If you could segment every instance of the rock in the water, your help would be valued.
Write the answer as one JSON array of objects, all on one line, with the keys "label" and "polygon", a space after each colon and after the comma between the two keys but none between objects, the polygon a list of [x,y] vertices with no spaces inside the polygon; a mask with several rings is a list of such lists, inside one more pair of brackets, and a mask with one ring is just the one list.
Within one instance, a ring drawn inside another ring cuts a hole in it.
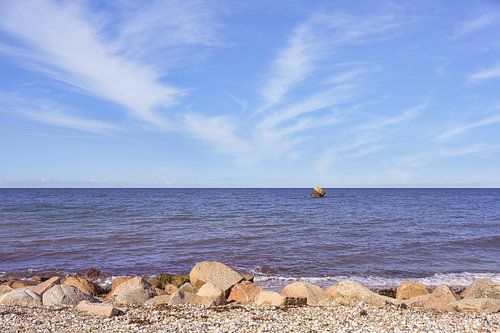
[{"label": "rock in the water", "polygon": [[167,294],[163,295],[156,296],[146,301],[144,304],[151,305],[165,304],[169,304],[170,300],[172,297],[172,295],[165,295]]},{"label": "rock in the water", "polygon": [[396,299],[403,300],[409,299],[415,297],[430,294],[425,285],[416,282],[411,280],[404,280],[406,281],[402,281],[397,289],[396,294]]},{"label": "rock in the water", "polygon": [[190,281],[196,288],[200,288],[204,284],[208,282],[212,283],[215,286],[224,291],[228,295],[230,288],[243,280],[243,276],[227,266],[219,262],[200,262],[193,267],[190,273]]},{"label": "rock in the water", "polygon": [[84,300],[79,303],[76,308],[79,311],[86,312],[95,315],[103,317],[111,317],[124,314],[121,310],[116,308],[111,305],[100,303],[92,303],[88,301]]},{"label": "rock in the water", "polygon": [[343,302],[348,303],[351,301],[361,301],[370,304],[375,305],[382,306],[386,304],[401,304],[398,300],[384,296],[378,294],[373,292],[367,288],[358,283],[351,281],[342,281],[335,284],[326,290],[327,294],[337,302]]},{"label": "rock in the water", "polygon": [[0,296],[2,296],[2,295],[14,290],[14,289],[7,285],[0,285]]},{"label": "rock in the water", "polygon": [[55,285],[58,284],[60,284],[60,277],[55,276],[45,281],[40,283],[37,285],[32,287],[31,290],[41,296],[44,293]]},{"label": "rock in the water", "polygon": [[181,305],[185,304],[198,305],[210,306],[214,304],[214,301],[206,297],[199,296],[194,293],[188,291],[184,291],[180,289],[174,293],[170,298],[169,305]]},{"label": "rock in the water", "polygon": [[325,290],[318,286],[307,283],[301,282],[295,282],[284,287],[282,291],[281,290],[281,295],[286,297],[305,298],[307,299],[307,305],[316,305],[324,299],[329,297]]},{"label": "rock in the water", "polygon": [[431,309],[439,311],[445,311],[450,303],[457,301],[457,298],[452,292],[447,285],[442,284],[437,286],[430,295],[424,303],[423,307],[427,309]]},{"label": "rock in the water", "polygon": [[262,290],[262,288],[258,287],[254,282],[244,281],[237,284],[232,288],[229,296],[227,301],[234,301],[238,303],[245,304],[250,304],[255,302],[256,297]]},{"label": "rock in the water", "polygon": [[256,296],[255,300],[255,304],[260,305],[271,305],[280,306],[285,304],[285,297],[276,292],[272,291],[262,291]]},{"label": "rock in the water", "polygon": [[461,300],[449,303],[447,310],[451,311],[464,312],[474,312],[491,313],[495,313],[500,312],[500,299],[490,298],[467,298]]},{"label": "rock in the water", "polygon": [[64,285],[55,285],[45,292],[43,293],[42,298],[43,305],[49,306],[52,305],[76,305],[82,301],[86,300],[90,302],[97,302],[97,300],[91,295],[83,292],[76,288],[72,286],[62,284]]},{"label": "rock in the water", "polygon": [[500,284],[494,282],[490,279],[478,279],[474,280],[472,284],[461,293],[461,296],[466,299],[471,298],[489,298],[500,299]]},{"label": "rock in the water", "polygon": [[165,285],[165,286],[164,290],[166,294],[171,295],[177,291],[178,289],[179,288],[172,284],[169,284]]},{"label": "rock in the water", "polygon": [[134,277],[118,285],[112,294],[115,298],[116,302],[123,304],[144,304],[144,302],[153,297],[157,295],[154,289],[144,278],[140,277]]},{"label": "rock in the water", "polygon": [[104,290],[99,286],[95,283],[83,277],[75,276],[69,276],[64,280],[63,284],[72,286],[86,293],[96,296],[104,293]]},{"label": "rock in the water", "polygon": [[204,297],[211,299],[214,303],[216,305],[221,305],[225,304],[226,301],[225,292],[211,283],[207,282],[200,288],[196,294],[199,296]]},{"label": "rock in the water", "polygon": [[17,288],[0,296],[0,304],[9,305],[35,306],[39,306],[42,305],[41,299],[39,295],[35,293],[29,288]]}]

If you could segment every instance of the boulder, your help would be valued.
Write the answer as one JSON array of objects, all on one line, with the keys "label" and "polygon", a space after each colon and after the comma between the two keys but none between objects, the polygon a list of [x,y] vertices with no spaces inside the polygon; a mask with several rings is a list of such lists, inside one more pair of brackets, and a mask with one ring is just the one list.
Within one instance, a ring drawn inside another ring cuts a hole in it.
[{"label": "boulder", "polygon": [[2,296],[2,295],[7,293],[13,290],[14,290],[14,289],[7,285],[0,285],[0,296]]},{"label": "boulder", "polygon": [[271,305],[280,306],[285,304],[285,297],[278,293],[273,291],[262,291],[256,296],[255,300],[255,304],[260,305]]},{"label": "boulder", "polygon": [[402,281],[396,291],[396,299],[400,300],[404,300],[419,296],[427,295],[430,294],[425,285],[416,282],[411,280],[404,280],[406,281]]},{"label": "boulder", "polygon": [[172,295],[168,295],[164,294],[166,295],[159,295],[147,300],[144,304],[149,305],[168,304],[169,304]]},{"label": "boulder", "polygon": [[100,303],[92,303],[86,300],[84,300],[77,304],[76,309],[79,311],[89,313],[93,315],[104,317],[111,317],[120,315],[125,314],[121,310],[114,307],[112,305]]},{"label": "boulder", "polygon": [[158,275],[150,281],[151,284],[157,288],[161,289],[165,289],[165,286],[169,284],[173,285],[178,288],[184,284],[190,281],[189,277],[185,275],[178,275],[163,273],[165,274],[160,274]]},{"label": "boulder", "polygon": [[500,312],[500,299],[492,298],[464,298],[464,299],[457,301],[449,303],[447,309],[448,311],[467,312],[495,313]]},{"label": "boulder", "polygon": [[228,295],[231,287],[243,280],[243,276],[227,266],[219,262],[199,262],[192,269],[189,276],[191,282],[196,288],[200,288],[204,284],[208,282],[212,283],[215,286],[222,290]]},{"label": "boulder", "polygon": [[142,304],[149,299],[157,295],[154,289],[144,278],[140,277],[134,277],[122,283],[116,287],[112,294],[115,298],[116,302],[123,304]]},{"label": "boulder", "polygon": [[196,294],[197,295],[203,297],[205,297],[213,301],[215,305],[221,305],[225,304],[226,301],[225,292],[211,283],[207,282],[200,288]]},{"label": "boulder", "polygon": [[471,285],[464,290],[461,294],[462,298],[489,298],[500,299],[500,284],[494,282],[490,279],[475,279]]},{"label": "boulder", "polygon": [[256,297],[262,290],[262,288],[258,287],[254,282],[244,281],[237,284],[232,288],[229,296],[227,301],[234,301],[238,303],[245,304],[250,304],[255,302]]},{"label": "boulder", "polygon": [[458,297],[454,295],[447,285],[442,284],[437,286],[430,295],[424,303],[423,306],[426,309],[431,309],[439,311],[445,311],[450,303],[457,301]]},{"label": "boulder", "polygon": [[165,290],[157,288],[154,288],[156,293],[156,295],[160,296],[162,295],[166,295],[166,294]]},{"label": "boulder", "polygon": [[12,288],[14,289],[31,287],[32,286],[36,285],[36,282],[35,282],[31,280],[19,280],[15,279],[17,280],[12,280],[8,281],[7,285]]},{"label": "boulder", "polygon": [[430,294],[427,295],[417,296],[403,301],[402,303],[404,304],[409,308],[414,308],[423,307],[426,301],[429,299],[430,295]]},{"label": "boulder", "polygon": [[115,278],[112,283],[111,290],[108,294],[107,297],[108,299],[114,297],[114,292],[118,286],[127,281],[133,278],[134,277],[128,276],[120,276],[116,278]]},{"label": "boulder", "polygon": [[89,279],[93,279],[107,277],[107,274],[95,268],[90,268],[85,272],[84,276]]},{"label": "boulder", "polygon": [[196,294],[188,291],[184,291],[180,289],[174,293],[171,297],[169,301],[169,305],[182,305],[186,304],[197,305],[210,306],[214,304],[213,300],[206,297],[196,295]]},{"label": "boulder", "polygon": [[45,281],[40,283],[37,285],[32,287],[31,290],[41,296],[44,293],[55,285],[58,284],[60,284],[60,277],[55,276]]},{"label": "boulder", "polygon": [[86,293],[96,296],[104,293],[104,290],[99,286],[95,283],[83,277],[75,276],[69,276],[64,280],[63,284],[72,286]]},{"label": "boulder", "polygon": [[0,304],[9,305],[35,306],[39,306],[42,305],[40,296],[28,288],[17,288],[0,296]]},{"label": "boulder", "polygon": [[193,293],[195,293],[199,290],[190,283],[189,282],[184,284],[177,289],[180,291],[185,291]]},{"label": "boulder", "polygon": [[55,285],[45,292],[43,293],[42,298],[43,305],[47,306],[54,305],[76,305],[82,301],[86,300],[90,302],[99,302],[91,295],[83,292],[76,288],[72,286],[62,284],[64,285]]},{"label": "boulder", "polygon": [[243,277],[244,281],[254,282],[254,276],[248,273],[241,273],[242,277]]},{"label": "boulder", "polygon": [[285,286],[281,292],[281,295],[286,297],[307,298],[307,305],[318,305],[318,303],[324,299],[329,297],[325,290],[318,286],[307,283],[301,282],[295,282],[286,286]]},{"label": "boulder", "polygon": [[381,306],[388,304],[393,304],[397,305],[401,303],[398,300],[377,294],[367,288],[356,282],[350,281],[341,281],[328,288],[325,292],[334,300],[339,303],[349,303],[352,301],[361,301],[370,304],[374,305]]},{"label": "boulder", "polygon": [[173,294],[174,292],[178,290],[178,287],[174,286],[176,285],[171,284],[167,284],[164,289],[165,293],[169,295]]}]

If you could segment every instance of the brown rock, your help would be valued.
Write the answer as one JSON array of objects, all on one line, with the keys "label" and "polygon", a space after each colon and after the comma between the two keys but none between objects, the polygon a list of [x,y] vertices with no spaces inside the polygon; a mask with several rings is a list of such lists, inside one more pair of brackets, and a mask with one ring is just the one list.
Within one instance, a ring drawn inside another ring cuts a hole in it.
[{"label": "brown rock", "polygon": [[295,282],[284,287],[282,291],[281,290],[281,295],[286,297],[305,298],[307,299],[307,305],[316,305],[324,299],[329,297],[325,290],[318,286],[307,283],[301,282]]},{"label": "brown rock", "polygon": [[398,300],[384,296],[378,294],[373,292],[367,288],[356,282],[350,281],[342,281],[335,284],[326,290],[327,294],[337,302],[337,303],[348,304],[352,301],[361,301],[369,304],[381,306],[388,304],[393,304],[397,305],[401,303]]},{"label": "brown rock", "polygon": [[185,291],[190,292],[196,294],[196,292],[199,290],[190,283],[189,282],[182,285],[182,286],[178,288],[178,291]]},{"label": "brown rock", "polygon": [[237,284],[232,288],[229,296],[227,301],[234,301],[238,303],[245,304],[250,304],[255,302],[256,296],[262,291],[262,288],[258,287],[254,282],[244,281]]},{"label": "brown rock", "polygon": [[190,281],[196,288],[200,288],[204,284],[208,282],[219,288],[228,294],[232,286],[233,286],[243,280],[242,275],[225,265],[219,262],[200,262],[193,267],[190,273]]},{"label": "brown rock", "polygon": [[86,293],[96,296],[104,293],[104,290],[99,286],[95,283],[83,277],[75,276],[69,276],[64,280],[63,284],[73,286],[78,289]]},{"label": "brown rock", "polygon": [[226,299],[225,296],[225,292],[211,283],[207,282],[200,288],[196,294],[197,295],[203,297],[205,297],[212,300],[215,305],[221,305],[225,304]]},{"label": "brown rock", "polygon": [[178,289],[179,288],[172,284],[168,284],[164,286],[166,287],[165,288],[164,290],[166,294],[171,295],[177,291]]},{"label": "brown rock", "polygon": [[254,276],[248,273],[243,273],[241,274],[243,278],[245,281],[254,282]]},{"label": "brown rock", "polygon": [[475,279],[472,284],[461,293],[462,298],[489,298],[500,299],[500,284],[494,282],[490,279]]},{"label": "brown rock", "polygon": [[76,310],[84,312],[103,317],[111,317],[124,314],[122,311],[116,308],[111,305],[100,303],[92,303],[86,300],[84,300],[77,304]]},{"label": "brown rock", "polygon": [[410,308],[414,308],[423,307],[426,301],[429,299],[430,295],[430,294],[426,295],[418,296],[403,301],[403,304]]},{"label": "brown rock", "polygon": [[13,290],[15,290],[7,285],[0,285],[0,296],[2,296],[2,295],[7,293]]},{"label": "brown rock", "polygon": [[177,287],[178,288],[184,284],[190,281],[189,277],[185,275],[179,275],[164,273],[165,274],[160,274],[158,275],[150,281],[151,284],[156,287],[162,289],[164,289],[166,285],[171,284]]},{"label": "brown rock", "polygon": [[464,299],[457,301],[449,303],[447,310],[451,311],[466,312],[496,313],[500,311],[500,299],[490,298],[464,298]]},{"label": "brown rock", "polygon": [[140,277],[134,277],[122,283],[116,287],[112,294],[115,298],[115,302],[122,304],[142,304],[149,299],[157,295],[154,289],[144,278]]},{"label": "brown rock", "polygon": [[185,291],[183,291],[179,289],[179,290],[174,293],[171,297],[169,301],[169,305],[181,305],[185,304],[200,305],[209,306],[213,305],[214,302],[210,299],[206,297],[199,296],[191,292]]},{"label": "brown rock", "polygon": [[458,298],[453,294],[449,287],[443,284],[444,285],[438,285],[433,291],[428,298],[424,303],[423,307],[427,309],[431,309],[439,311],[445,311],[449,303],[455,302]]},{"label": "brown rock", "polygon": [[285,304],[285,297],[276,292],[272,291],[262,291],[256,296],[255,300],[255,304],[260,305],[270,305],[281,306]]},{"label": "brown rock", "polygon": [[43,293],[50,289],[50,288],[56,284],[60,284],[60,277],[55,276],[37,285],[32,287],[31,290],[42,297]]},{"label": "brown rock", "polygon": [[106,298],[110,299],[111,298],[113,297],[114,292],[119,285],[133,278],[134,277],[128,276],[122,276],[115,278],[112,283],[111,291],[108,294]]},{"label": "brown rock", "polygon": [[300,306],[307,305],[307,298],[303,297],[285,297],[283,305],[288,306]]},{"label": "brown rock", "polygon": [[396,299],[403,300],[409,299],[415,297],[430,294],[425,285],[416,282],[411,280],[404,280],[406,281],[402,281],[396,291]]},{"label": "brown rock", "polygon": [[166,295],[166,294],[165,290],[157,288],[154,288],[156,293],[158,296],[165,295]]},{"label": "brown rock", "polygon": [[89,279],[93,279],[107,277],[107,274],[95,268],[91,268],[85,272],[84,276]]},{"label": "brown rock", "polygon": [[36,282],[29,280],[10,280],[12,281],[8,281],[7,285],[14,289],[31,287],[32,286],[36,285]]}]

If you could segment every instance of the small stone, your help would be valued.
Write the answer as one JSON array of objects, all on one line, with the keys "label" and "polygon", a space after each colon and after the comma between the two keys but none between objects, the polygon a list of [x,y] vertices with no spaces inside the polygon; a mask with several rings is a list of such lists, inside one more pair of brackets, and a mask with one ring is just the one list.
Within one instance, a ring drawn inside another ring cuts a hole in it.
[{"label": "small stone", "polygon": [[111,305],[99,303],[92,303],[86,300],[82,300],[76,307],[78,311],[86,312],[95,315],[103,317],[111,317],[120,315],[125,314],[120,309],[116,308]]}]

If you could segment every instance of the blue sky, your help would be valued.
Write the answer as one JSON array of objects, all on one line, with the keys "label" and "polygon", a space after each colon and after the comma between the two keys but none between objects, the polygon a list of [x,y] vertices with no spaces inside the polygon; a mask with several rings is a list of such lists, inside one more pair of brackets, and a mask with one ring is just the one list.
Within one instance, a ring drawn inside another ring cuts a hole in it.
[{"label": "blue sky", "polygon": [[328,187],[500,187],[500,1],[264,1],[260,3],[252,1],[60,1],[1,1],[0,7],[0,186],[71,187],[149,186],[182,187],[308,187],[318,184]]}]

